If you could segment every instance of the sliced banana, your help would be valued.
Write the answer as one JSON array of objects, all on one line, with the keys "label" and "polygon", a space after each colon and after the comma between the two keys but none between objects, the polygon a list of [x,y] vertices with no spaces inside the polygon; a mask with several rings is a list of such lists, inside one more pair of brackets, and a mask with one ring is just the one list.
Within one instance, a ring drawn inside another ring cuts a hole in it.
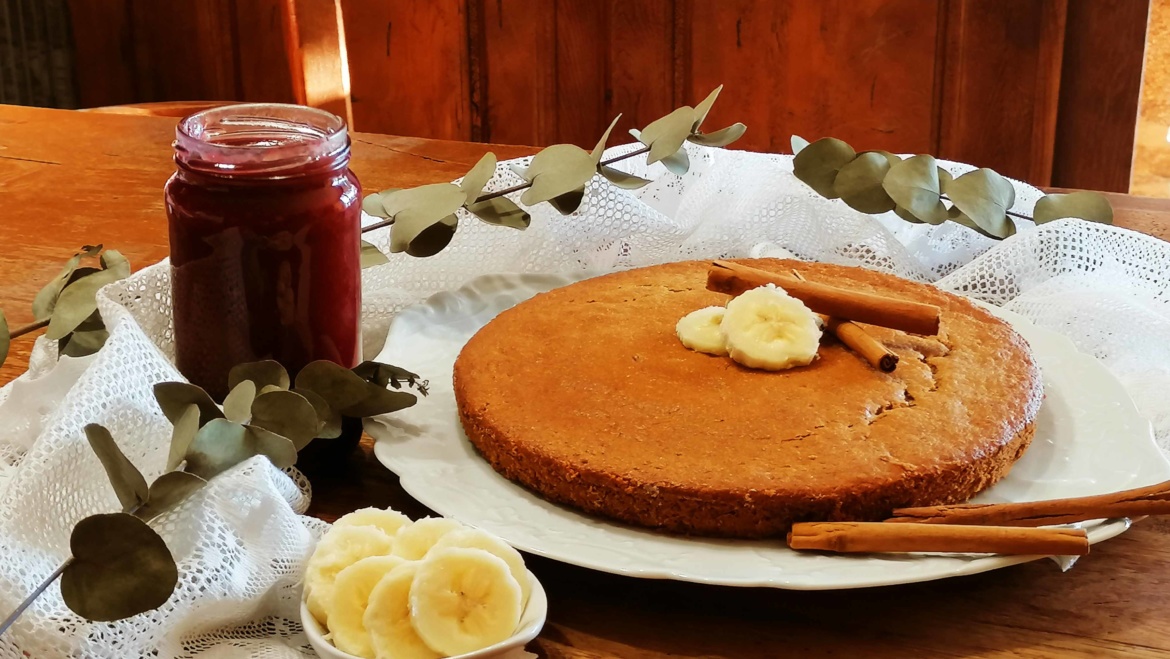
[{"label": "sliced banana", "polygon": [[809,364],[816,356],[821,336],[816,317],[804,304],[773,284],[743,292],[730,301],[720,326],[727,343],[728,353],[733,360],[747,367],[775,371]]},{"label": "sliced banana", "polygon": [[727,354],[726,341],[720,326],[725,314],[726,308],[718,306],[711,306],[691,312],[678,321],[676,328],[677,335],[684,346],[693,350],[709,354],[722,356]]},{"label": "sliced banana", "polygon": [[448,547],[456,547],[482,549],[500,558],[508,565],[510,572],[521,588],[522,597],[521,602],[522,609],[526,604],[531,590],[527,569],[522,556],[518,551],[495,536],[480,530],[471,528],[463,530],[453,531],[440,538],[434,545],[431,551],[436,551]]},{"label": "sliced banana", "polygon": [[392,537],[403,527],[411,522],[410,518],[394,510],[369,507],[357,510],[343,516],[334,522],[333,527],[346,526],[376,526],[388,535]]},{"label": "sliced banana", "polygon": [[328,618],[332,641],[337,648],[350,654],[369,659],[374,659],[375,655],[370,636],[364,624],[364,616],[372,590],[391,570],[405,563],[403,559],[393,556],[371,556],[358,561],[340,571],[335,578]]},{"label": "sliced banana", "polygon": [[408,560],[419,560],[423,558],[435,543],[445,534],[454,531],[468,528],[454,520],[446,518],[431,518],[427,517],[400,528],[395,537],[393,554]]},{"label": "sliced banana", "polygon": [[375,526],[344,526],[332,529],[321,539],[307,565],[305,579],[306,603],[313,616],[323,625],[328,626],[336,577],[342,570],[365,557],[391,554],[393,539]]},{"label": "sliced banana", "polygon": [[404,562],[382,577],[371,591],[363,618],[363,624],[368,633],[376,659],[438,659],[441,655],[427,646],[418,635],[411,623],[410,592],[419,562]]},{"label": "sliced banana", "polygon": [[446,656],[451,656],[476,651],[509,638],[518,626],[522,610],[520,587],[504,560],[481,549],[448,547],[434,550],[419,564],[410,592],[411,622],[419,637],[432,649]]}]

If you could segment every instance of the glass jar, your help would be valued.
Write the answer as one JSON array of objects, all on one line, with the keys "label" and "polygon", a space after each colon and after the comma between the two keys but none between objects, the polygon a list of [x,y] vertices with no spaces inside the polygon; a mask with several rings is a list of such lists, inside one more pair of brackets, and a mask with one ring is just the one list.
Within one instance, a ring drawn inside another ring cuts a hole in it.
[{"label": "glass jar", "polygon": [[348,167],[351,146],[344,121],[328,112],[300,106],[276,104],[249,104],[220,107],[192,115],[179,122],[174,143],[176,171],[165,186],[165,204],[169,222],[176,366],[185,377],[220,400],[227,392],[228,371],[238,363],[274,358],[294,376],[308,362],[325,358],[348,368],[360,360],[360,184]]}]

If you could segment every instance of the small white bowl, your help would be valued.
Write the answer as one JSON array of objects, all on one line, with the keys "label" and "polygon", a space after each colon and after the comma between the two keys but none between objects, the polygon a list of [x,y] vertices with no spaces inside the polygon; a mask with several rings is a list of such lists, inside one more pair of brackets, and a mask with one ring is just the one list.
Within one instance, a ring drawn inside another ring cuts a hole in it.
[{"label": "small white bowl", "polygon": [[[542,586],[533,573],[529,570],[528,575],[531,585],[531,593],[516,632],[509,638],[496,644],[474,652],[458,655],[449,659],[484,659],[501,656],[511,651],[522,648],[539,634],[546,620],[547,614],[547,596]],[[301,608],[302,624],[311,646],[323,659],[361,659],[340,650],[324,637],[326,633],[307,608],[307,604],[302,601]]]}]

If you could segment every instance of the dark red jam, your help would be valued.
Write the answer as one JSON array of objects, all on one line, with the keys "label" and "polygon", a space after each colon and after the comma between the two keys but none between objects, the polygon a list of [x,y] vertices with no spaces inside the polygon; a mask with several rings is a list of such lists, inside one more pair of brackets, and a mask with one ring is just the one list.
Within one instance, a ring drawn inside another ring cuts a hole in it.
[{"label": "dark red jam", "polygon": [[349,169],[349,140],[344,122],[334,115],[306,107],[272,104],[222,106],[181,120],[174,145],[177,170],[165,186],[165,201],[169,222],[176,363],[181,374],[219,399],[226,393],[228,371],[238,363],[266,359],[279,360],[293,375],[311,360],[326,359],[351,368],[360,360],[360,184]]}]

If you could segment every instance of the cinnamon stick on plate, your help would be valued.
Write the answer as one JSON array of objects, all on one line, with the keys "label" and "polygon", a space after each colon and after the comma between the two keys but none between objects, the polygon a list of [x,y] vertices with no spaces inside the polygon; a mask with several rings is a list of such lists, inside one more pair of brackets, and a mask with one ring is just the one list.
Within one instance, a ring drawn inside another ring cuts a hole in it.
[{"label": "cinnamon stick on plate", "polygon": [[891,524],[879,522],[816,522],[794,524],[788,536],[788,544],[794,550],[817,550],[848,553],[876,552],[891,553],[926,552],[988,553],[1018,555],[1084,555],[1089,553],[1089,544],[1085,530],[1060,528],[1044,529],[993,526]]},{"label": "cinnamon stick on plate", "polygon": [[1041,526],[1070,523],[1094,519],[1105,519],[1151,515],[1170,515],[1170,481],[1151,486],[1102,495],[1022,503],[964,504],[897,509],[889,522],[912,522],[930,524],[990,524],[1012,526]]},{"label": "cinnamon stick on plate", "polygon": [[726,261],[714,261],[708,271],[707,289],[734,295],[771,283],[784,288],[788,294],[802,301],[813,311],[833,317],[926,335],[936,335],[939,329],[940,309],[934,305],[867,293],[794,278]]},{"label": "cinnamon stick on plate", "polygon": [[[884,372],[893,372],[899,360],[898,356],[865,331],[861,326],[851,321],[831,317],[824,314],[818,314],[826,330],[832,333],[844,344],[859,355],[874,367]],[[801,281],[806,281],[802,275],[794,269],[792,273],[795,278]]]}]

